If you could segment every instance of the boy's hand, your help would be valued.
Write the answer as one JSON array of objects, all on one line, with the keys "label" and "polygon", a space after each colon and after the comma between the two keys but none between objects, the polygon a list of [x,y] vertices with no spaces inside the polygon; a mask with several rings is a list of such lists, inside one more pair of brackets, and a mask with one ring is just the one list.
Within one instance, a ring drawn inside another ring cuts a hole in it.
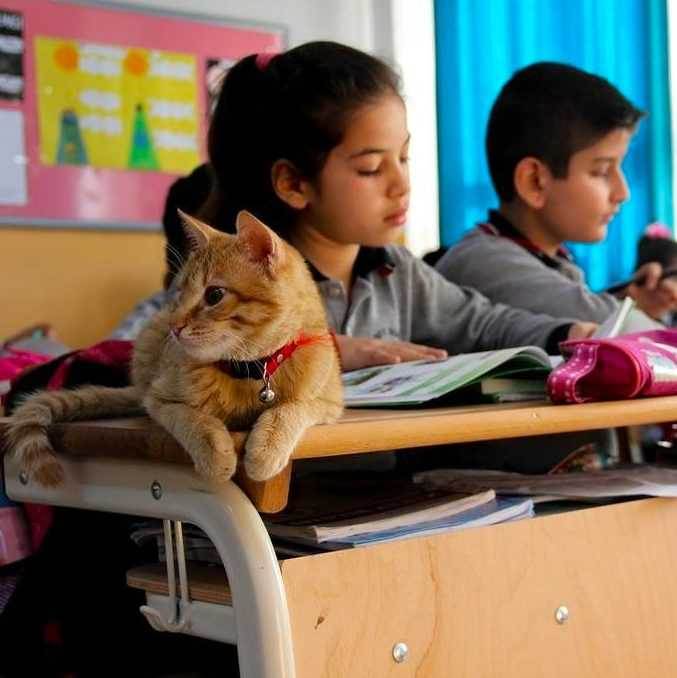
[{"label": "boy's hand", "polygon": [[413,343],[401,341],[388,341],[364,337],[355,337],[337,334],[336,339],[343,371],[347,371],[376,365],[389,364],[424,359],[445,359],[448,353],[444,350]]},{"label": "boy's hand", "polygon": [[578,340],[590,337],[598,328],[598,324],[591,322],[578,322],[571,325],[567,338],[569,340]]},{"label": "boy's hand", "polygon": [[638,307],[650,316],[659,319],[668,312],[677,309],[677,279],[673,276],[661,278],[663,274],[663,267],[657,262],[648,262],[639,268],[635,275],[636,282],[631,283],[626,289],[628,295],[636,301]]}]

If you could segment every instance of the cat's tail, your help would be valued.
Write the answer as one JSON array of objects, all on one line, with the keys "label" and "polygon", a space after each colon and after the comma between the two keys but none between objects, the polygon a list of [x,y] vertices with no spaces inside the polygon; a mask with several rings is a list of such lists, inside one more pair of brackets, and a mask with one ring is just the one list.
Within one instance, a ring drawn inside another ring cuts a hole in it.
[{"label": "cat's tail", "polygon": [[98,386],[86,386],[72,390],[43,391],[31,396],[18,406],[11,417],[7,433],[8,448],[16,457],[22,470],[42,485],[47,486],[56,486],[63,481],[63,469],[56,457],[46,429],[52,424],[63,421],[89,419],[130,415],[142,411],[138,390],[133,386],[118,388]]}]

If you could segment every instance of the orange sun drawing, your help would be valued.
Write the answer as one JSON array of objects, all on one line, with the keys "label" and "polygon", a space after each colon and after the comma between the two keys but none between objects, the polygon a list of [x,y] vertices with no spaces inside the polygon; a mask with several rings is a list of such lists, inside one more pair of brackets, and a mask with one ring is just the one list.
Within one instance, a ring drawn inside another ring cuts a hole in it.
[{"label": "orange sun drawing", "polygon": [[133,75],[142,76],[146,74],[149,66],[147,57],[142,51],[131,49],[127,54],[123,63],[125,71]]},{"label": "orange sun drawing", "polygon": [[66,71],[73,71],[77,69],[79,57],[77,49],[71,44],[67,43],[63,43],[56,48],[53,56],[56,63],[60,68]]}]

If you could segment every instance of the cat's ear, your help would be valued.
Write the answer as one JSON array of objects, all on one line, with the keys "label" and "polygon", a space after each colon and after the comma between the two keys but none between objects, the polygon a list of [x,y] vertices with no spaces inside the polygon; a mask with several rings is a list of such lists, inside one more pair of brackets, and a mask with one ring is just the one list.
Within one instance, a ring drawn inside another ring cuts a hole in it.
[{"label": "cat's ear", "polygon": [[277,272],[284,261],[285,253],[282,239],[268,227],[248,211],[243,210],[238,213],[236,220],[237,237],[244,245],[246,250],[252,261],[262,264],[273,274]]},{"label": "cat's ear", "polygon": [[196,250],[205,248],[211,239],[220,232],[194,217],[178,209],[178,213],[181,219],[184,232],[188,242],[189,250]]}]

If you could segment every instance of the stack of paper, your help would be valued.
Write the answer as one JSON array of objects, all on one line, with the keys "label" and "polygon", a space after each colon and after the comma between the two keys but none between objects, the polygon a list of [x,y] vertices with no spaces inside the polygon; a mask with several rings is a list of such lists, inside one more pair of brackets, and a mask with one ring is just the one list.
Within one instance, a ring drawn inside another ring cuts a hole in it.
[{"label": "stack of paper", "polygon": [[412,483],[410,479],[393,480],[384,478],[379,485],[370,486],[362,482],[350,482],[347,477],[336,483],[326,480],[310,491],[294,492],[298,502],[281,513],[267,517],[264,521],[273,540],[305,545],[319,549],[332,549],[347,548],[451,531],[531,516],[533,512],[533,503],[528,499],[520,498],[516,500],[497,499],[493,490],[486,488],[479,492],[470,493],[433,490]]},{"label": "stack of paper", "polygon": [[499,495],[521,495],[534,497],[538,500],[546,499],[595,499],[637,496],[677,497],[677,468],[637,464],[608,469],[580,472],[533,475],[487,470],[453,469],[440,469],[421,472],[415,475],[415,481],[430,489],[445,490],[452,492],[478,492],[490,487]]},{"label": "stack of paper", "polygon": [[[533,517],[534,513],[534,502],[529,498],[496,497],[476,507],[460,511],[436,520],[432,520],[414,524],[406,524],[388,529],[376,529],[366,532],[359,532],[340,537],[328,538],[327,529],[331,530],[331,525],[319,526],[319,533],[313,540],[287,533],[286,539],[312,545],[329,550],[370,545],[455,531]],[[275,530],[270,532],[275,537]],[[361,529],[357,526],[353,529]]]}]

